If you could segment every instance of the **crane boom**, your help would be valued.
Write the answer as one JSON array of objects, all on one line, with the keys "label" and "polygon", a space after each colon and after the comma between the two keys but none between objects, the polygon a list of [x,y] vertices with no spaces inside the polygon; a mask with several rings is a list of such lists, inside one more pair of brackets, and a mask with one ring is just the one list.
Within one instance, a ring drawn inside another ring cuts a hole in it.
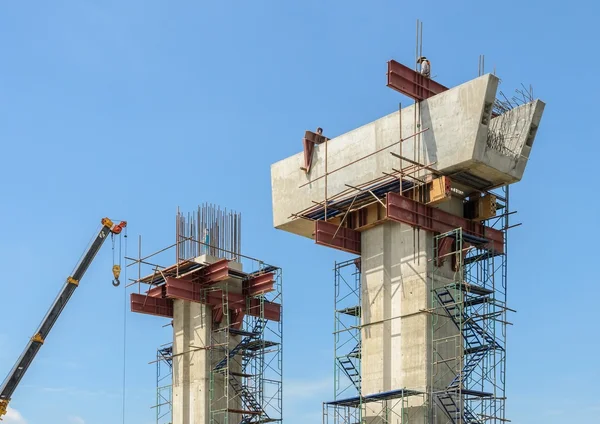
[{"label": "crane boom", "polygon": [[[102,227],[74,270],[73,275],[69,276],[61,291],[48,311],[34,335],[29,341],[21,355],[0,387],[0,421],[6,412],[11,397],[25,373],[33,361],[35,357],[58,318],[90,265],[103,244],[110,234],[119,234],[127,224],[124,220],[118,224],[114,224],[110,219],[104,218],[102,221]],[[115,276],[118,282],[118,275]]]}]

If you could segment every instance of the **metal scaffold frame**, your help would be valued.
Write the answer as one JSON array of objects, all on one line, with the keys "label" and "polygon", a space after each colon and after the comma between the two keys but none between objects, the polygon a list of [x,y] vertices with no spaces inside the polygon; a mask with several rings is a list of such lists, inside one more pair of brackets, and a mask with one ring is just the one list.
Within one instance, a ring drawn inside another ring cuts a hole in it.
[{"label": "metal scaffold frame", "polygon": [[220,291],[222,299],[222,316],[219,327],[213,328],[210,354],[211,361],[210,386],[210,424],[240,424],[282,422],[282,369],[283,365],[282,348],[282,321],[271,321],[265,317],[265,301],[282,302],[282,270],[262,263],[262,269],[257,272],[275,272],[274,291],[259,296],[258,313],[254,316],[246,315],[240,322],[228,306],[228,288],[221,286]]},{"label": "metal scaffold frame", "polygon": [[[509,194],[508,186],[504,186],[496,196],[501,214],[487,221],[486,226],[502,231],[504,235],[504,245],[502,250],[488,241],[479,239],[464,233],[461,228],[434,236],[433,249],[434,266],[431,275],[432,324],[431,329],[432,351],[431,390],[432,404],[438,405],[433,410],[433,422],[444,422],[455,424],[496,424],[505,423],[506,349],[507,314],[510,310],[507,305],[507,231],[510,227]],[[448,266],[452,269],[454,278],[448,278]]]},{"label": "metal scaffold frame", "polygon": [[323,403],[323,424],[360,424],[370,422],[385,424],[409,424],[415,419],[422,421],[427,413],[427,408],[411,408],[416,405],[426,405],[427,393],[420,391],[405,389],[394,390],[382,393],[363,395],[361,391],[361,355],[362,351],[361,290],[361,281],[360,258],[335,263],[334,274],[334,401]]},{"label": "metal scaffold frame", "polygon": [[410,424],[414,422],[426,422],[426,410],[420,408],[416,411],[412,408],[413,402],[420,405],[426,405],[427,393],[413,390],[399,389],[366,396],[361,396],[323,403],[323,424],[360,424],[367,423],[390,424]]},{"label": "metal scaffold frame", "polygon": [[156,405],[153,407],[156,411],[156,424],[172,424],[172,360],[173,348],[172,343],[158,347],[156,358],[156,379],[157,383],[156,396]]},{"label": "metal scaffold frame", "polygon": [[360,259],[354,259],[335,263],[334,272],[335,289],[334,300],[334,386],[334,400],[356,396],[360,395],[361,383],[360,367],[361,361],[361,286]]},{"label": "metal scaffold frame", "polygon": [[[174,300],[180,299],[205,305],[208,336],[203,345],[177,354],[173,345],[161,346],[157,353],[157,400],[156,404],[157,424],[170,424],[172,420],[173,377],[176,370],[174,358],[200,350],[206,355],[208,384],[207,407],[208,422],[212,424],[241,424],[281,422],[283,417],[282,378],[283,373],[282,270],[263,261],[240,253],[241,238],[239,233],[241,226],[239,214],[214,207],[202,206],[197,213],[186,216],[177,212],[177,238],[174,244],[148,255],[142,255],[140,237],[138,258],[128,258],[128,267],[138,267],[138,276],[130,280],[129,286],[137,286],[137,293],[132,294],[132,311],[170,318],[174,317]],[[177,262],[171,263],[174,255]]]}]

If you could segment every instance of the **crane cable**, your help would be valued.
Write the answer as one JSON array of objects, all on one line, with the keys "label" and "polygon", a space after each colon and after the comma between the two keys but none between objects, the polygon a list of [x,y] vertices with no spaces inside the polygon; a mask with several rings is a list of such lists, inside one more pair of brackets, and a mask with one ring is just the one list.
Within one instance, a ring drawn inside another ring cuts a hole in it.
[{"label": "crane cable", "polygon": [[[127,332],[127,317],[128,307],[127,288],[127,284],[124,284],[124,288],[123,323],[123,364],[122,387],[122,416],[123,424],[125,424],[126,408],[125,409],[126,401],[126,374]],[[124,242],[125,246],[125,256],[127,256],[127,228],[125,228],[125,233],[123,236],[125,240]],[[125,281],[127,282],[127,267],[125,267],[124,274]],[[121,258],[124,257],[120,254],[119,257],[119,265],[121,265]],[[119,254],[121,251],[121,240],[120,238],[119,249]]]},{"label": "crane cable", "polygon": [[115,265],[115,246],[114,233],[111,233],[112,242],[113,258],[113,265],[112,270],[114,278],[112,282],[113,286],[117,287],[121,284],[119,278],[121,270],[121,235],[120,233],[118,234],[119,238],[119,263]]},{"label": "crane cable", "polygon": [[[124,288],[123,322],[123,360],[122,383],[122,422],[125,424],[126,408],[125,409],[126,399],[126,374],[127,330],[127,309],[128,305],[127,296],[127,286],[125,283]],[[122,263],[122,241],[121,234],[118,234],[119,239],[118,254],[118,264],[115,263],[115,245],[114,234],[111,234],[112,238],[113,268],[114,281],[111,283],[116,287],[120,285],[119,276]],[[123,236],[125,240],[125,256],[127,256],[127,227],[125,227]],[[125,281],[127,281],[127,267],[125,267],[124,274]]]}]

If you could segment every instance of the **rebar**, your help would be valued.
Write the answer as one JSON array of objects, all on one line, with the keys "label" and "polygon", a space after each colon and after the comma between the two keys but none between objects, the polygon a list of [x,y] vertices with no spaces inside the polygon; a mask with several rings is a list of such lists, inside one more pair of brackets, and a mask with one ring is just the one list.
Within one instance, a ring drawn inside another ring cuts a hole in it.
[{"label": "rebar", "polygon": [[185,215],[178,210],[177,215],[177,261],[192,259],[205,254],[211,256],[233,260],[239,259],[241,252],[241,214],[231,210],[223,209],[219,206],[206,203],[198,207],[196,212]]}]

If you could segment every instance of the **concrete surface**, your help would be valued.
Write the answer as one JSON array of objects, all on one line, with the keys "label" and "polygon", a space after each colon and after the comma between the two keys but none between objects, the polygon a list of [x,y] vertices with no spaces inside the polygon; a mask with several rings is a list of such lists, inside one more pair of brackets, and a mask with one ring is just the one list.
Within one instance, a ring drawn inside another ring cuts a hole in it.
[{"label": "concrete surface", "polygon": [[[538,100],[521,106],[494,118],[492,112],[499,81],[495,75],[487,74],[334,138],[314,148],[312,169],[308,174],[300,168],[304,165],[303,151],[271,166],[273,223],[276,228],[307,237],[313,238],[314,222],[293,215],[347,189],[346,184],[355,186],[369,182],[400,167],[400,160],[392,156],[392,152],[428,165],[450,177],[453,186],[468,194],[475,191],[467,185],[482,189],[517,182],[522,178],[543,112],[544,103]],[[462,336],[454,323],[440,310],[432,311],[433,289],[463,279],[454,273],[449,260],[432,276],[433,256],[433,234],[415,229],[408,225],[389,221],[361,232],[362,302],[362,395],[370,395],[392,390],[405,389],[425,392],[443,390],[460,371],[463,346]],[[434,418],[427,422],[425,397],[410,397],[406,402],[388,401],[393,422],[416,424],[441,424],[447,421],[443,413],[436,409]],[[382,424],[380,404],[366,404],[364,418],[368,424]],[[437,206],[460,217],[463,213],[462,198],[454,198]],[[350,165],[324,178],[326,145],[327,149],[327,168],[330,173],[346,165]],[[389,146],[402,138],[406,139],[401,145]],[[420,135],[407,139],[418,131],[423,131]],[[364,159],[379,149],[385,150]]]},{"label": "concrete surface", "polygon": [[[362,232],[362,354],[361,371],[363,396],[392,390],[405,389],[427,392],[431,385],[436,390],[444,389],[458,372],[460,364],[456,357],[462,352],[462,339],[457,328],[449,318],[431,314],[433,281],[431,275],[433,244],[433,234],[425,231],[416,231],[410,225],[389,222]],[[424,402],[426,397],[408,397],[405,403],[398,401],[389,401],[394,417],[403,417],[411,424],[425,424],[427,407]],[[367,405],[365,417],[367,424],[383,423],[380,417],[381,405]],[[435,285],[448,284],[454,276],[448,261],[436,276]],[[434,367],[432,340],[444,340],[436,348],[436,360],[443,362],[443,367]],[[441,412],[434,423],[446,423]]]},{"label": "concrete surface", "polygon": [[[328,141],[327,167],[330,172],[398,141],[401,135],[405,139],[418,131],[428,129],[419,136],[407,140],[402,143],[402,155],[421,163],[432,164],[433,168],[448,174],[456,174],[455,187],[465,190],[459,181],[471,178],[481,179],[492,185],[497,185],[519,181],[523,174],[544,107],[540,100],[525,105],[492,119],[491,113],[498,85],[498,78],[489,73],[419,103],[420,119],[415,129],[415,105],[409,106]],[[315,145],[312,170],[307,174],[300,169],[303,165],[303,151],[297,154],[271,165],[273,220],[276,228],[311,238],[314,229],[312,222],[289,216],[314,205],[313,201],[322,202],[325,198],[325,177],[300,188],[301,185],[325,174],[325,144]],[[396,145],[327,176],[328,198],[348,188],[344,184],[357,185],[370,181],[399,166],[399,159],[393,157],[389,152],[400,153],[400,147]],[[400,119],[402,130],[400,134]]]},{"label": "concrete surface", "polygon": [[[212,401],[211,397],[211,370],[226,355],[222,351],[206,349],[212,345],[225,345],[227,332],[213,332],[212,315],[212,306],[176,299],[174,303],[173,332],[173,394],[172,398],[173,424],[209,424],[210,420],[211,402],[213,411],[221,410],[213,415],[216,423],[239,422],[242,415],[224,412],[228,409],[241,409],[239,398],[232,401],[227,406],[227,400],[235,397],[232,389],[222,374],[215,374],[212,384]],[[242,292],[241,279],[230,279],[213,286],[218,289],[227,285],[230,292]],[[194,260],[199,263],[213,263],[223,258],[203,255]],[[229,335],[229,349],[233,348],[239,341],[240,337]],[[242,264],[229,261],[229,267],[241,271]],[[238,366],[234,371],[241,371]]]},{"label": "concrete surface", "polygon": [[210,358],[205,348],[211,344],[212,320],[212,312],[210,306],[181,300],[174,300],[174,307],[173,330],[174,334],[173,347],[173,393],[172,397],[173,423],[182,424],[208,423],[210,400],[209,396],[210,384]]}]

